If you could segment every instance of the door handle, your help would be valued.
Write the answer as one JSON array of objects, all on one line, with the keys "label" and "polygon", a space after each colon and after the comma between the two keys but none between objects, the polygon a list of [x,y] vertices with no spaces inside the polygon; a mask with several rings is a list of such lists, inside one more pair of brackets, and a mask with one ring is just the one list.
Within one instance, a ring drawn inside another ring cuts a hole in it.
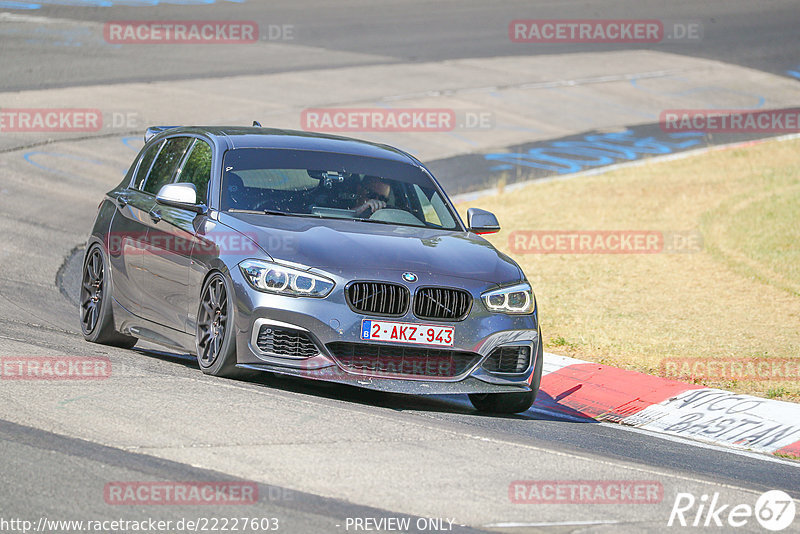
[{"label": "door handle", "polygon": [[162,216],[160,210],[154,210],[150,212],[150,215],[151,219],[154,223],[158,223],[162,218]]}]

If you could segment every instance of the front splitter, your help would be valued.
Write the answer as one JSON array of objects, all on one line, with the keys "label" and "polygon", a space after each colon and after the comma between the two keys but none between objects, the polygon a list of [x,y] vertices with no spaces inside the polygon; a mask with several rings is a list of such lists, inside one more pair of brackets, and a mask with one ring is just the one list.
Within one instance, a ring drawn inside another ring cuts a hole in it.
[{"label": "front splitter", "polygon": [[528,386],[515,386],[490,384],[469,376],[459,381],[427,380],[417,378],[411,379],[399,379],[352,374],[342,371],[336,367],[329,367],[314,370],[304,369],[296,369],[266,364],[238,364],[237,368],[257,371],[268,372],[314,380],[344,384],[374,390],[386,392],[417,395],[426,394],[460,394],[483,393],[515,393],[530,391]]}]

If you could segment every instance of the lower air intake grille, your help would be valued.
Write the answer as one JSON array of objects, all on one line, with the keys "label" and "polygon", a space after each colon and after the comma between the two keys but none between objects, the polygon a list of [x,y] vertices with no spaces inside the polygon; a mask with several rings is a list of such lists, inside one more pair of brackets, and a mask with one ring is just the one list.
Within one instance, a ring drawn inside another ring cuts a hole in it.
[{"label": "lower air intake grille", "polygon": [[446,320],[462,320],[468,315],[472,301],[471,295],[466,290],[432,287],[424,287],[417,290],[414,302],[414,314],[418,317],[423,319]]},{"label": "lower air intake grille", "polygon": [[317,355],[319,352],[315,344],[307,333],[302,331],[276,327],[269,325],[264,325],[260,328],[257,340],[258,348],[264,352],[283,356],[299,358],[309,358]]},{"label": "lower air intake grille", "polygon": [[509,346],[495,348],[484,362],[482,366],[487,372],[497,373],[518,374],[526,371],[530,364],[531,349],[527,346]]},{"label": "lower air intake grille", "polygon": [[463,374],[473,366],[480,356],[476,353],[448,350],[359,343],[335,342],[326,345],[339,364],[350,371],[370,374],[412,376],[435,378],[451,378]]},{"label": "lower air intake grille", "polygon": [[377,282],[354,282],[347,289],[346,293],[348,302],[355,311],[366,314],[402,316],[407,312],[410,300],[410,293],[406,287],[396,284]]}]

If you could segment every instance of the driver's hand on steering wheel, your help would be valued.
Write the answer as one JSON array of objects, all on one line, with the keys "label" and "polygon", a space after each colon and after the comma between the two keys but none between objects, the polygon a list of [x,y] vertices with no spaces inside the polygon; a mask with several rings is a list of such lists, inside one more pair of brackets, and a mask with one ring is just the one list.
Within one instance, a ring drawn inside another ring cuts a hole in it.
[{"label": "driver's hand on steering wheel", "polygon": [[355,210],[358,215],[363,214],[370,215],[379,210],[385,208],[387,203],[385,201],[377,199],[370,199],[365,202]]}]

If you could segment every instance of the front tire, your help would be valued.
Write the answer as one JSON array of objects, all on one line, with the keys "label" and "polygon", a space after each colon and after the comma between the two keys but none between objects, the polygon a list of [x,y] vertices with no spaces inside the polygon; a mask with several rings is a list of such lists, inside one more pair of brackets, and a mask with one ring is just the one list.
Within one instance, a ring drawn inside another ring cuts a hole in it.
[{"label": "front tire", "polygon": [[[516,393],[474,394],[470,394],[469,398],[474,407],[480,412],[500,414],[512,414],[525,412],[532,406],[536,399],[540,388],[543,365],[543,348],[540,340],[537,348],[536,367],[530,385],[532,391]],[[541,332],[539,329],[538,334],[538,339],[541,340]]]},{"label": "front tire", "polygon": [[89,248],[84,260],[82,280],[80,292],[79,305],[82,334],[87,341],[131,349],[137,342],[137,338],[119,333],[115,329],[111,301],[112,297],[103,251],[99,245],[94,245]]},{"label": "front tire", "polygon": [[236,348],[234,322],[234,310],[231,286],[226,277],[221,272],[216,272],[209,277],[204,285],[201,295],[200,306],[197,314],[196,345],[198,363],[203,373],[215,376],[234,378],[242,375],[241,371],[236,368]]}]

